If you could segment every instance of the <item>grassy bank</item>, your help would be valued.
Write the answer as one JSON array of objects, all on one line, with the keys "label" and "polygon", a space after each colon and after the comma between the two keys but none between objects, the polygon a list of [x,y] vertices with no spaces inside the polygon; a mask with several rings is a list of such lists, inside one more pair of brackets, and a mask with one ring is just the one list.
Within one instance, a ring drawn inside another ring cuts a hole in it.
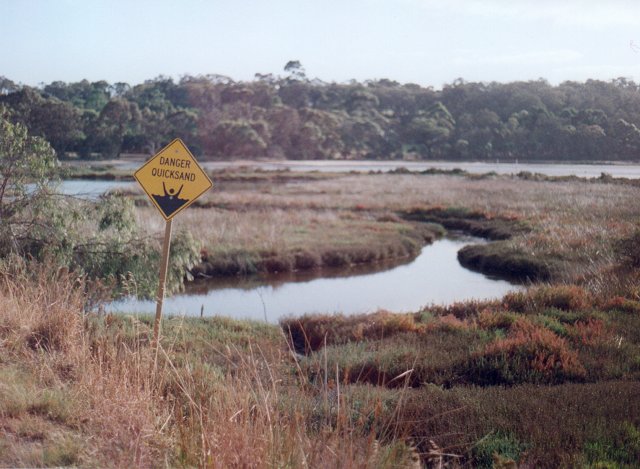
[{"label": "grassy bank", "polygon": [[311,381],[382,387],[406,399],[399,410],[398,424],[423,455],[436,447],[453,454],[448,461],[471,463],[472,467],[492,467],[493,453],[517,461],[524,467],[634,467],[640,457],[640,405],[634,396],[640,389],[640,303],[621,298],[597,299],[577,286],[536,287],[525,293],[509,294],[502,301],[458,304],[447,307],[432,307],[408,316],[384,312],[362,316],[308,316],[282,322],[291,346],[306,357],[301,360],[302,373]]},{"label": "grassy bank", "polygon": [[[202,244],[203,262],[194,273],[204,276],[232,275],[348,265],[392,259],[411,259],[425,243],[442,233],[437,224],[450,231],[461,231],[501,242],[466,248],[459,258],[465,266],[488,273],[514,279],[588,283],[592,289],[616,287],[622,280],[614,272],[623,255],[617,247],[633,235],[640,213],[635,202],[640,194],[637,181],[603,176],[599,178],[551,177],[527,173],[510,176],[467,174],[461,171],[426,171],[421,175],[398,170],[391,174],[370,174],[275,171],[262,171],[249,168],[236,168],[211,172],[214,188],[177,219],[177,226],[188,228]],[[134,197],[139,208],[139,224],[153,237],[162,232],[162,221],[141,191],[135,190],[127,196]]]},{"label": "grassy bank", "polygon": [[147,318],[120,316],[95,317],[82,315],[83,287],[65,274],[49,271],[37,281],[19,275],[3,279],[0,297],[0,435],[0,465],[12,467],[57,466],[110,467],[338,467],[345,461],[358,461],[358,466],[395,467],[408,464],[418,456],[405,439],[382,438],[358,425],[359,418],[371,418],[386,395],[375,389],[352,389],[336,395],[343,408],[335,409],[336,392],[309,382],[300,375],[281,331],[273,326],[220,319],[190,320],[172,319],[165,321],[162,347],[157,357],[149,345],[151,321]]},{"label": "grassy bank", "polygon": [[86,286],[64,271],[44,270],[38,278],[15,271],[3,277],[0,299],[0,466],[165,467],[400,467],[492,467],[495,461],[516,461],[524,467],[633,467],[640,456],[640,314],[640,303],[623,297],[597,298],[577,286],[541,287],[509,296],[500,301],[427,308],[413,314],[378,313],[366,316],[313,316],[285,321],[281,327],[219,318],[164,320],[161,352],[156,356],[150,346],[152,318],[133,316],[95,316],[82,313]]},{"label": "grassy bank", "polygon": [[637,222],[640,218],[640,209],[635,202],[640,194],[638,187],[589,181],[556,182],[552,181],[532,181],[509,177],[493,177],[474,179],[462,176],[401,174],[397,175],[351,175],[319,182],[271,187],[263,192],[247,190],[213,193],[206,197],[222,206],[258,209],[279,208],[286,216],[305,210],[316,212],[323,211],[360,217],[398,216],[404,219],[407,212],[431,215],[422,219],[483,236],[503,239],[501,257],[513,253],[547,267],[549,279],[555,281],[588,283],[594,289],[611,287],[611,270],[620,263],[619,243],[633,234]]}]

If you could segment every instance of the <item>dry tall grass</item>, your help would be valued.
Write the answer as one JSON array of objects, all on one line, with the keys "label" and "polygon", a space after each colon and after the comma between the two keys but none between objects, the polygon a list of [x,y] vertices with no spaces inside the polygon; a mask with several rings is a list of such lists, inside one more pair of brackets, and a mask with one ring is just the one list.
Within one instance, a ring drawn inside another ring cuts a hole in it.
[{"label": "dry tall grass", "polygon": [[[0,290],[0,377],[0,466],[29,466],[74,465],[91,467],[411,467],[418,458],[411,446],[391,430],[393,407],[383,415],[378,410],[386,396],[375,388],[344,392],[329,381],[311,383],[296,371],[298,367],[277,327],[224,320],[200,321],[167,320],[158,360],[149,345],[150,323],[143,318],[106,316],[101,318],[83,315],[84,283],[67,272],[44,267],[35,277],[26,272],[35,266],[23,265],[3,274]],[[364,419],[371,423],[363,428]]]}]

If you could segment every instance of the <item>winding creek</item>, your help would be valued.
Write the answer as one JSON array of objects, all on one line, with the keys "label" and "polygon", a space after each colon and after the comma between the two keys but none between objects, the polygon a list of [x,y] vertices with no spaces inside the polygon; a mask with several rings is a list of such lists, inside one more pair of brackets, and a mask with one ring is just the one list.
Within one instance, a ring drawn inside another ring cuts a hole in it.
[{"label": "winding creek", "polygon": [[[490,278],[462,267],[457,260],[457,251],[467,244],[482,242],[479,238],[460,237],[441,239],[423,248],[419,256],[410,263],[375,272],[359,269],[340,274],[323,271],[315,273],[316,279],[310,273],[279,275],[243,283],[236,278],[237,285],[230,285],[228,279],[212,280],[191,286],[188,292],[167,298],[164,304],[164,313],[172,315],[198,316],[202,313],[205,317],[217,315],[243,319],[264,320],[274,323],[284,316],[297,316],[308,313],[335,313],[352,314],[372,312],[382,308],[396,312],[418,311],[422,306],[433,304],[444,304],[473,299],[486,299],[499,298],[507,292],[523,288],[505,281]],[[131,299],[111,303],[106,310],[111,312],[128,313],[154,313],[156,302]],[[380,269],[386,266],[377,266],[372,269]]]},{"label": "winding creek", "polygon": [[[479,238],[465,237],[452,237],[439,240],[425,247],[415,259],[403,265],[383,264],[339,270],[324,269],[317,271],[271,275],[267,277],[213,279],[190,284],[186,292],[165,299],[164,310],[166,315],[203,316],[224,316],[240,319],[251,319],[275,323],[282,317],[316,313],[360,314],[384,309],[396,312],[411,312],[431,304],[445,304],[474,299],[480,300],[500,298],[509,291],[519,290],[521,286],[471,271],[461,266],[457,258],[457,252],[466,245],[485,242]],[[64,180],[59,188],[62,193],[93,199],[110,190],[134,188],[136,184],[129,181],[107,180]],[[121,313],[155,313],[155,301],[128,298],[108,304],[106,311]]]}]

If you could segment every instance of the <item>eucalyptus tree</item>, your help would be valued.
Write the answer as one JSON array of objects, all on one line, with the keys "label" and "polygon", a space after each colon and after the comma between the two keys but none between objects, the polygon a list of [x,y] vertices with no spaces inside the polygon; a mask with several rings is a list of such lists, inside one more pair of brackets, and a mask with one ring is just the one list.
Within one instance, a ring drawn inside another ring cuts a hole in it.
[{"label": "eucalyptus tree", "polygon": [[57,164],[55,152],[48,142],[40,137],[30,136],[25,125],[11,122],[7,108],[0,107],[0,254],[5,255],[9,253],[24,254],[29,251],[35,241],[34,232],[46,229],[46,221],[40,217],[44,205],[48,202],[50,186]]}]

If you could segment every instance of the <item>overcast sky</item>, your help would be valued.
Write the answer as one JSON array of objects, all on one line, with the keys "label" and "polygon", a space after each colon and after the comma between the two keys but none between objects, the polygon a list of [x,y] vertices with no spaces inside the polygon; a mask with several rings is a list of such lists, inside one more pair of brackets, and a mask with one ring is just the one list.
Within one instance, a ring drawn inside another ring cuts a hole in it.
[{"label": "overcast sky", "polygon": [[283,74],[284,63],[295,58],[303,64],[309,77],[338,82],[384,78],[438,88],[460,77],[468,81],[509,81],[545,78],[554,84],[567,80],[630,78],[640,82],[640,0],[481,0],[142,0],[0,0],[0,75],[30,85],[54,81],[103,80],[135,84],[162,74],[176,78],[186,74],[223,74],[237,80],[251,80],[255,73]]}]

